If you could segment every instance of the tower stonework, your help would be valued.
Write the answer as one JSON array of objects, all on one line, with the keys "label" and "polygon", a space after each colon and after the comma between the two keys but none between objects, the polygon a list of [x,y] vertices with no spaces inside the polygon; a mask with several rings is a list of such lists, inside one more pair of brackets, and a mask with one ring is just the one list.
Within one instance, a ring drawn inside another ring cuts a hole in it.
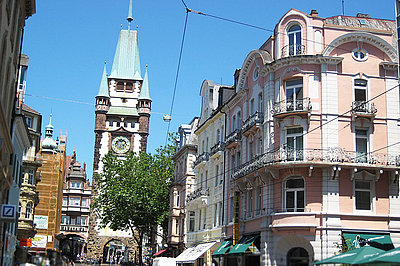
[{"label": "tower stonework", "polygon": [[[147,69],[143,79],[141,75],[138,45],[138,31],[130,29],[130,24],[127,30],[121,29],[117,45],[110,75],[107,75],[106,64],[104,68],[98,92],[96,96],[95,117],[95,136],[93,170],[94,175],[101,174],[103,165],[102,158],[110,151],[122,159],[131,151],[136,153],[146,150],[149,131],[149,122],[151,111],[151,100],[149,92]],[[117,251],[129,250],[129,259],[133,261],[136,246],[130,232],[122,231],[114,231],[109,228],[102,229],[98,227],[99,219],[91,209],[89,224],[87,258],[100,260],[105,263],[110,261]],[[93,178],[92,203],[98,194],[96,178]],[[130,13],[127,19],[129,23],[133,20]],[[117,243],[118,248],[112,249],[113,243]],[[131,14],[132,0],[129,8]]]}]

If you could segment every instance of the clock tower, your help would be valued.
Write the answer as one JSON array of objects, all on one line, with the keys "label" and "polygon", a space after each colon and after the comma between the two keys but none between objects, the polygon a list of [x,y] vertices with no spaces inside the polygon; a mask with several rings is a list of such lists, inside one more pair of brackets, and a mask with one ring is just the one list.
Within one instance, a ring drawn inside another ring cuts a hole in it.
[{"label": "clock tower", "polygon": [[[147,66],[144,78],[142,78],[140,67],[137,30],[131,30],[130,25],[132,21],[132,0],[130,0],[127,30],[121,29],[110,74],[107,76],[107,67],[105,63],[98,92],[96,96],[95,115],[95,138],[93,171],[94,175],[101,173],[103,165],[101,161],[105,154],[111,151],[122,159],[131,151],[135,152],[146,151],[149,128],[149,120],[151,112],[151,102]],[[134,246],[131,235],[127,232],[119,231],[114,231],[109,228],[101,229],[97,227],[98,219],[93,210],[90,215],[88,245],[88,258],[101,259],[104,263],[110,261],[110,247],[118,246],[120,250],[129,250],[131,260],[134,253]],[[93,181],[92,197],[97,197],[96,182]]]}]

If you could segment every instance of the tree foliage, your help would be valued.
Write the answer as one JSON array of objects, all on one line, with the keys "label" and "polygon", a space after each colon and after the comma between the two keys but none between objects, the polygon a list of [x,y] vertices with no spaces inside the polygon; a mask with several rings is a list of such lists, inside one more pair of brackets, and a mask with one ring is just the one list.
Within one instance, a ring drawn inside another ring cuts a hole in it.
[{"label": "tree foliage", "polygon": [[168,217],[169,205],[169,186],[173,178],[174,168],[172,157],[174,150],[172,144],[158,149],[155,154],[150,154],[143,152],[135,155],[132,151],[124,158],[118,157],[111,152],[104,156],[102,160],[103,165],[102,172],[95,176],[98,190],[98,194],[94,201],[93,206],[97,213],[100,220],[100,227],[106,227],[107,226],[114,230],[127,230],[131,231],[139,250],[139,258],[141,261],[142,241],[144,235],[149,232],[155,227],[165,222]]}]

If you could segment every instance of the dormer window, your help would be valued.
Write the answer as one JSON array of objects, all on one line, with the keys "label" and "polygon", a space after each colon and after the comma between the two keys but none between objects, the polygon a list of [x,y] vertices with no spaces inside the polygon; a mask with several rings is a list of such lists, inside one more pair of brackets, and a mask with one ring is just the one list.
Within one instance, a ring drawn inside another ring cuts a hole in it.
[{"label": "dormer window", "polygon": [[295,24],[291,26],[290,26],[287,31],[288,44],[287,49],[288,55],[291,56],[303,54],[302,43],[302,37],[301,28],[299,24]]}]

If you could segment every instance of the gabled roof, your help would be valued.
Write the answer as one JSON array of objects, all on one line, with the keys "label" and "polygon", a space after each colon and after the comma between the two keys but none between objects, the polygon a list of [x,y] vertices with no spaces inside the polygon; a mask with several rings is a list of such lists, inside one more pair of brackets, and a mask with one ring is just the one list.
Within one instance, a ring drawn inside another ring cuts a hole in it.
[{"label": "gabled roof", "polygon": [[109,97],[108,84],[106,70],[106,64],[105,64],[99,88],[98,95],[97,93],[96,97]]},{"label": "gabled roof", "polygon": [[22,110],[30,112],[36,114],[41,115],[40,113],[32,108],[25,104],[22,104]]},{"label": "gabled roof", "polygon": [[148,72],[146,67],[146,70],[144,78],[142,85],[141,90],[139,97],[139,99],[144,100],[151,100],[150,95],[149,89]]},{"label": "gabled roof", "polygon": [[140,64],[138,42],[138,34],[136,30],[121,30],[118,41],[113,63],[110,78],[122,79],[135,80],[142,80],[140,69]]}]

